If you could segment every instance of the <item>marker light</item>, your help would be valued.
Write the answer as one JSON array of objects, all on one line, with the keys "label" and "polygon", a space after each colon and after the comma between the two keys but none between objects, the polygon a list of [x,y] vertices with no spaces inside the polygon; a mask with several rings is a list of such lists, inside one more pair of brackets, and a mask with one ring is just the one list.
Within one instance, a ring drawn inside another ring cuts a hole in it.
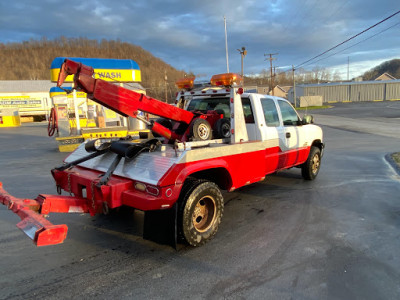
[{"label": "marker light", "polygon": [[211,85],[220,86],[225,86],[240,85],[242,82],[242,78],[239,74],[233,73],[225,73],[221,74],[213,75],[210,82],[211,82]]},{"label": "marker light", "polygon": [[188,78],[183,78],[179,80],[175,83],[178,89],[184,89],[189,90],[193,88],[194,84],[195,77],[186,77]]},{"label": "marker light", "polygon": [[146,189],[146,185],[142,183],[138,182],[136,183],[135,184],[135,188],[140,191],[145,191]]}]

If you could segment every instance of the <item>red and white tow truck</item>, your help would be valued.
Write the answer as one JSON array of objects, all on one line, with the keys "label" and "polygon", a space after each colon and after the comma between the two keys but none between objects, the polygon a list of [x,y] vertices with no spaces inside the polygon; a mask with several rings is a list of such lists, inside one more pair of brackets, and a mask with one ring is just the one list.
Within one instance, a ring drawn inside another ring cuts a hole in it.
[{"label": "red and white tow truck", "polygon": [[[178,94],[178,99],[185,100],[185,109],[170,105],[149,97],[93,77],[93,68],[66,59],[61,69],[57,85],[61,87],[67,75],[74,74],[74,86],[79,90],[86,92],[90,98],[124,116],[136,117],[146,123],[158,138],[135,140],[129,139],[108,141],[94,140],[82,144],[64,160],[64,164],[51,170],[59,195],[40,195],[35,199],[22,199],[11,196],[0,186],[0,202],[19,215],[22,221],[17,224],[38,246],[62,243],[66,237],[67,225],[54,225],[43,217],[53,212],[64,213],[80,212],[93,215],[123,206],[127,206],[144,211],[144,238],[173,244],[184,240],[192,246],[199,246],[211,239],[216,233],[223,214],[224,202],[221,190],[232,191],[243,186],[264,180],[266,175],[288,168],[299,167],[305,180],[313,180],[318,174],[324,147],[322,129],[314,124],[310,115],[302,120],[287,100],[278,97],[242,92],[240,75],[231,73],[215,75],[211,80],[211,87],[197,91],[192,89],[194,78],[183,79],[176,84],[184,90]],[[140,111],[160,116],[161,120],[149,121],[139,115]],[[71,196],[60,195],[63,190]]]}]

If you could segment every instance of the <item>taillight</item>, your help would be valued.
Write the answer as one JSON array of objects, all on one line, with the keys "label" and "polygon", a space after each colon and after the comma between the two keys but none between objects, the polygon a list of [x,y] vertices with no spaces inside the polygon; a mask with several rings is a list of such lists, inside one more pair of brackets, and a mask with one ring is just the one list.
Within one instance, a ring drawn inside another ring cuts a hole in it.
[{"label": "taillight", "polygon": [[151,195],[156,196],[158,196],[160,193],[159,188],[155,186],[145,184],[145,183],[140,182],[136,182],[134,185],[135,189],[142,192],[146,192]]},{"label": "taillight", "polygon": [[146,192],[152,195],[157,196],[159,195],[159,189],[157,187],[148,185],[146,187]]}]

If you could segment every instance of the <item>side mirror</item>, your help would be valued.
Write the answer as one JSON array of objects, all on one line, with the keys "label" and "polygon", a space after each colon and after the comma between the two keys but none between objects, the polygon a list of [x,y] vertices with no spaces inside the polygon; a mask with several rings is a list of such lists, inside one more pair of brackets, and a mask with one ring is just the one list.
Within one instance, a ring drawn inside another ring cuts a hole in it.
[{"label": "side mirror", "polygon": [[302,125],[313,124],[314,122],[314,117],[311,115],[305,115],[302,120]]}]

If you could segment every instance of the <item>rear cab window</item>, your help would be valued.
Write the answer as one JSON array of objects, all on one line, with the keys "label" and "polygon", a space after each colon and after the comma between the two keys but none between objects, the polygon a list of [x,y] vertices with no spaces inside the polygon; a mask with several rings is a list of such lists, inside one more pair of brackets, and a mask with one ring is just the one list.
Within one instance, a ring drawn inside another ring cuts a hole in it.
[{"label": "rear cab window", "polygon": [[[206,113],[210,110],[214,110],[224,115],[224,118],[230,119],[230,104],[229,97],[208,97],[206,98],[193,98],[188,105],[187,108],[188,111],[198,111],[202,113]],[[250,99],[248,98],[242,98],[242,103],[245,121],[248,124],[254,124],[254,117]]]}]

